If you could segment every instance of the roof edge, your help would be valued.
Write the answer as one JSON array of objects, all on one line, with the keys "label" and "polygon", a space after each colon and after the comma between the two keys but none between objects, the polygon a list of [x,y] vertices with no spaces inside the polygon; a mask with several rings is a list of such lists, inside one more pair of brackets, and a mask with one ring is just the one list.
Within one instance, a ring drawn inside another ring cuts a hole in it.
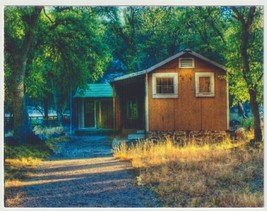
[{"label": "roof edge", "polygon": [[211,64],[225,71],[227,71],[225,66],[222,65],[203,56],[189,49],[184,49],[184,50],[162,61],[148,68],[147,69],[132,73],[117,77],[110,81],[110,83],[113,83],[118,81],[123,80],[141,75],[152,72],[153,71],[158,68],[175,59],[185,54],[190,54]]}]

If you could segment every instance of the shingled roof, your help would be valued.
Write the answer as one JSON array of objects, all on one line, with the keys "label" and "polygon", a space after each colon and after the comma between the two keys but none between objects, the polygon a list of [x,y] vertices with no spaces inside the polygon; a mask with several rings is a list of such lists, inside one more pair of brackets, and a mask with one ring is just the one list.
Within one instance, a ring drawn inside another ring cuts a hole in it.
[{"label": "shingled roof", "polygon": [[79,87],[77,90],[74,96],[72,97],[81,98],[94,98],[107,97],[111,97],[113,96],[112,92],[112,88],[110,84],[104,83],[102,84],[89,84],[87,85],[87,89],[83,90],[82,91]]}]

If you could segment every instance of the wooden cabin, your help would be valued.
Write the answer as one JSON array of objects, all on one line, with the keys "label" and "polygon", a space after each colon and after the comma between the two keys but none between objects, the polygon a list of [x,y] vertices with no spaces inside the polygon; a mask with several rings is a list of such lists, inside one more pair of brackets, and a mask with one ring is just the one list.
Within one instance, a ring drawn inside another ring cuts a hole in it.
[{"label": "wooden cabin", "polygon": [[115,78],[111,83],[114,93],[113,100],[115,113],[114,126],[118,131],[129,129],[152,131],[209,130],[226,131],[229,127],[229,106],[228,85],[225,79],[227,72],[225,67],[193,51],[187,49],[147,69]]},{"label": "wooden cabin", "polygon": [[113,112],[114,114],[113,107],[113,98],[112,87],[108,84],[88,84],[86,89],[84,90],[78,88],[73,98],[73,124],[74,130],[93,129],[109,129],[113,130]]}]

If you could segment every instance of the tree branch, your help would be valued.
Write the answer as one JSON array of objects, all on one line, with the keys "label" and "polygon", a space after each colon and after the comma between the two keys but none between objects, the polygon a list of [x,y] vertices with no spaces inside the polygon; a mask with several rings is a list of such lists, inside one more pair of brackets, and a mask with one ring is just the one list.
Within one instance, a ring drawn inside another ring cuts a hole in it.
[{"label": "tree branch", "polygon": [[45,15],[49,20],[52,24],[56,23],[48,16],[46,12],[45,7],[43,9]]},{"label": "tree branch", "polygon": [[39,6],[34,8],[34,12],[32,13],[30,18],[31,20],[29,24],[28,29],[25,34],[24,40],[22,46],[20,50],[21,52],[21,59],[22,61],[25,60],[26,55],[27,57],[28,51],[29,51],[34,39],[34,32],[36,25],[37,24],[40,13],[43,8],[43,6]]},{"label": "tree branch", "polygon": [[235,18],[241,22],[241,23],[245,25],[246,23],[243,17],[237,8],[238,7],[232,6],[230,7],[235,14],[237,16],[232,16]]},{"label": "tree branch", "polygon": [[256,7],[254,6],[250,7],[250,8],[247,20],[246,25],[248,28],[250,27],[253,21],[253,19],[255,16]]},{"label": "tree branch", "polygon": [[255,90],[256,89],[259,83],[258,83],[262,78],[264,74],[263,72],[262,72],[258,79],[256,84],[254,86]]}]

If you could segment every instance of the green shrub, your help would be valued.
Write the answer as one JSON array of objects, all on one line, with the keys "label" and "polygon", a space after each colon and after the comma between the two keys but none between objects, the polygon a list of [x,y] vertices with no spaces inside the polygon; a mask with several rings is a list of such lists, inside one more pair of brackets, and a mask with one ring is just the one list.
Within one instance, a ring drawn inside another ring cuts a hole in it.
[{"label": "green shrub", "polygon": [[11,146],[5,145],[4,150],[4,154],[5,158],[12,159],[32,158],[40,159],[44,159],[48,157],[55,149],[58,143],[64,142],[68,141],[68,138],[63,136],[61,137],[55,138],[42,142],[37,143],[39,144],[31,145],[15,146]]},{"label": "green shrub", "polygon": [[38,158],[43,159],[47,158],[50,154],[51,151],[50,151],[48,147],[42,146],[34,146],[30,145],[20,146],[8,146],[6,144],[4,148],[5,158],[14,159],[30,158],[28,157],[34,158]]},{"label": "green shrub", "polygon": [[252,129],[254,125],[254,121],[252,117],[248,117],[250,118],[244,118],[241,122],[241,126],[248,130]]},{"label": "green shrub", "polygon": [[63,142],[67,142],[69,139],[67,137],[63,136],[61,137],[50,139],[46,141],[45,142],[45,143],[50,150],[55,151],[57,147],[57,144]]}]

